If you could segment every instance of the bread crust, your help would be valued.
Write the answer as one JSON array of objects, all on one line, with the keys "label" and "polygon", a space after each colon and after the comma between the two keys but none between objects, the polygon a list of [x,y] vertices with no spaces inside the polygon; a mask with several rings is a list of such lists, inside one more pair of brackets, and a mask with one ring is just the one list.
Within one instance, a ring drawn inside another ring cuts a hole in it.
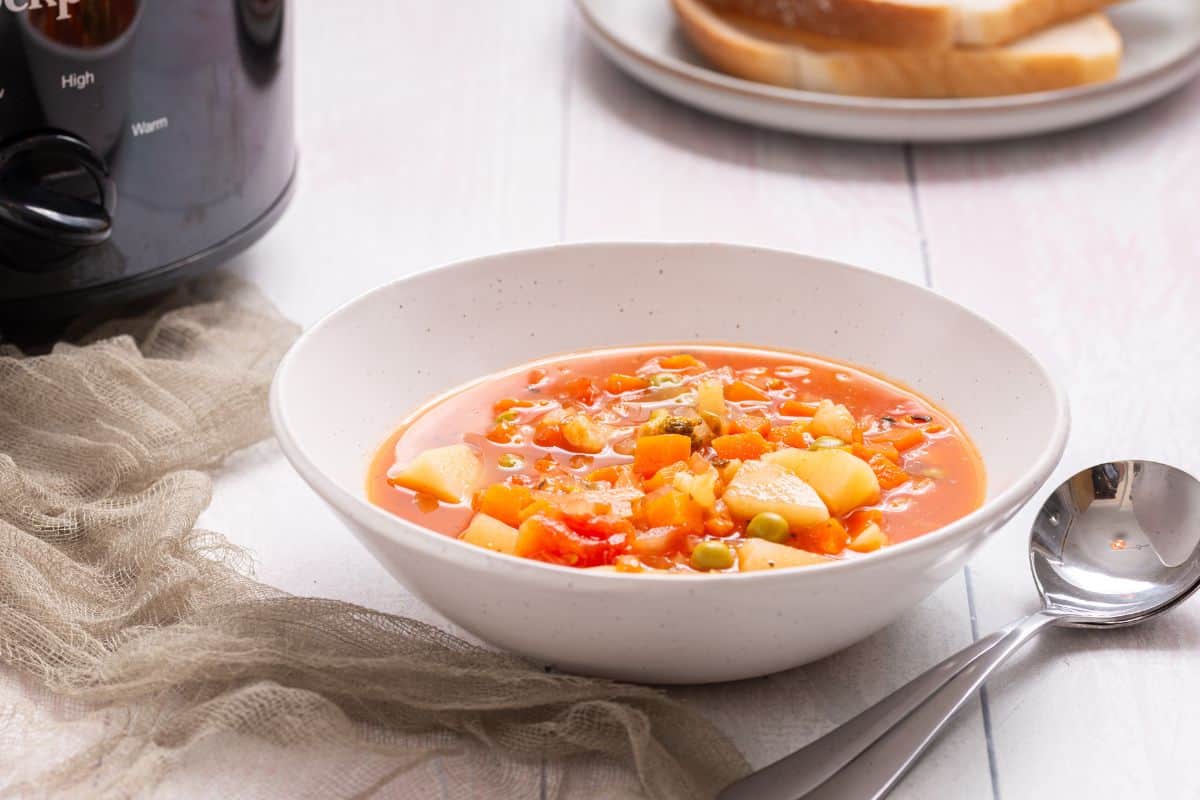
[{"label": "bread crust", "polygon": [[703,0],[709,7],[718,12],[739,14],[784,27],[881,46],[928,49],[946,49],[954,44],[956,15],[954,5],[949,2],[938,4],[918,4],[895,0]]},{"label": "bread crust", "polygon": [[[732,15],[720,15],[707,6],[706,0],[672,0],[687,38],[700,53],[721,70],[738,77],[784,87],[859,96],[925,98],[981,97],[1046,91],[1105,81],[1116,77],[1121,55],[1120,36],[1102,14],[1066,24],[1069,34],[1085,36],[1093,46],[1080,53],[1067,47],[1061,49],[1030,47],[1028,43],[1010,47],[921,50],[875,47],[832,39]],[[1041,35],[1051,41],[1063,31],[1050,30]]]},{"label": "bread crust", "polygon": [[928,0],[702,0],[709,7],[720,14],[735,14],[782,27],[876,46],[921,49],[947,49],[957,46],[995,46],[1013,42],[1049,26],[1102,10],[1118,0],[1012,0],[1009,5],[991,9],[972,9],[969,5],[950,1],[939,3]]}]

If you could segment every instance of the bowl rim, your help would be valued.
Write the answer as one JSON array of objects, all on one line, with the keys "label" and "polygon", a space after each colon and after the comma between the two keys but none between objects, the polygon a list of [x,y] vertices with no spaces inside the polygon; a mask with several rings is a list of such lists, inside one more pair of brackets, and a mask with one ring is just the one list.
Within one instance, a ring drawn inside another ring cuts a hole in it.
[{"label": "bowl rim", "polygon": [[[783,249],[714,241],[614,241],[575,242],[517,249],[463,259],[420,270],[381,285],[343,303],[304,331],[288,350],[278,366],[269,391],[269,410],[275,434],[285,457],[315,493],[343,515],[403,547],[416,548],[432,558],[462,553],[462,565],[501,563],[539,580],[652,582],[694,587],[696,579],[731,584],[801,579],[800,575],[828,575],[875,566],[950,545],[1024,505],[1048,479],[1064,454],[1071,423],[1068,394],[1044,363],[1015,337],[984,316],[924,286],[858,266]],[[396,516],[337,484],[310,458],[288,424],[284,384],[308,343],[320,335],[326,327],[354,313],[355,308],[369,299],[434,272],[467,270],[489,261],[570,251],[621,250],[635,248],[677,249],[714,248],[737,251],[744,255],[798,257],[829,267],[846,269],[924,292],[972,317],[1026,356],[1050,390],[1055,408],[1053,433],[1029,468],[1007,489],[967,515],[940,528],[858,558],[834,560],[811,566],[745,573],[697,574],[629,573],[583,570],[501,553],[476,546]]]}]

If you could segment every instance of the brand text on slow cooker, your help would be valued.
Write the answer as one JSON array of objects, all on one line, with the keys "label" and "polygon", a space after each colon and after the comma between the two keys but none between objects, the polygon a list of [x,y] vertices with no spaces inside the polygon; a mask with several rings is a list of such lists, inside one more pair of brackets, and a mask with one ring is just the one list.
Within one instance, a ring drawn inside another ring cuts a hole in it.
[{"label": "brand text on slow cooker", "polygon": [[0,6],[12,12],[22,12],[32,10],[40,10],[44,8],[58,8],[57,19],[68,19],[71,15],[71,7],[81,0],[0,0]]}]

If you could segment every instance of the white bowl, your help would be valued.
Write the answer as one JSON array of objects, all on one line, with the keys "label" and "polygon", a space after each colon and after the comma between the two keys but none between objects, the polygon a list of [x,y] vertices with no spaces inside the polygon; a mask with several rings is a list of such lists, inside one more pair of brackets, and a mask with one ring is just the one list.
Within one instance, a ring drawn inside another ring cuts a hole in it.
[{"label": "white bowl", "polygon": [[[1025,504],[1060,459],[1070,425],[1065,395],[1041,364],[1021,345],[985,320],[928,290],[870,272],[792,253],[717,244],[589,244],[546,248],[487,257],[425,272],[379,288],[337,310],[306,333],[284,358],[272,387],[271,412],[282,448],[293,465],[395,577],[449,619],[493,644],[563,670],[652,683],[702,683],[759,676],[822,658],[883,628],[958,571],[978,546]],[[981,509],[935,532],[862,558],[795,570],[712,576],[669,576],[590,573],[494,553],[407,522],[367,502],[364,479],[372,453],[411,410],[437,393],[486,374],[549,354],[595,347],[687,340],[742,343],[810,352],[866,366],[909,385],[958,417],[979,448],[988,472],[987,500]]]}]

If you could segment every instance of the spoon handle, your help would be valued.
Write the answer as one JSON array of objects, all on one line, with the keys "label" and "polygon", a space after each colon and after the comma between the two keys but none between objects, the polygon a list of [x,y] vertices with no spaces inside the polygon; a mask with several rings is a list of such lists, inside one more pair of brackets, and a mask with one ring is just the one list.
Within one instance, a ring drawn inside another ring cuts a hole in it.
[{"label": "spoon handle", "polygon": [[983,638],[946,659],[847,722],[795,752],[728,786],[718,796],[718,800],[794,800],[807,794],[832,777],[889,730],[920,706],[952,678],[1003,640],[1017,626],[1013,625]]},{"label": "spoon handle", "polygon": [[814,790],[801,796],[806,800],[840,800],[853,797],[874,800],[884,797],[912,766],[954,714],[983,684],[996,669],[1035,635],[1057,620],[1054,615],[1041,611],[1005,629],[999,640],[960,670],[916,709],[862,751],[860,755],[835,773],[831,778]]}]

